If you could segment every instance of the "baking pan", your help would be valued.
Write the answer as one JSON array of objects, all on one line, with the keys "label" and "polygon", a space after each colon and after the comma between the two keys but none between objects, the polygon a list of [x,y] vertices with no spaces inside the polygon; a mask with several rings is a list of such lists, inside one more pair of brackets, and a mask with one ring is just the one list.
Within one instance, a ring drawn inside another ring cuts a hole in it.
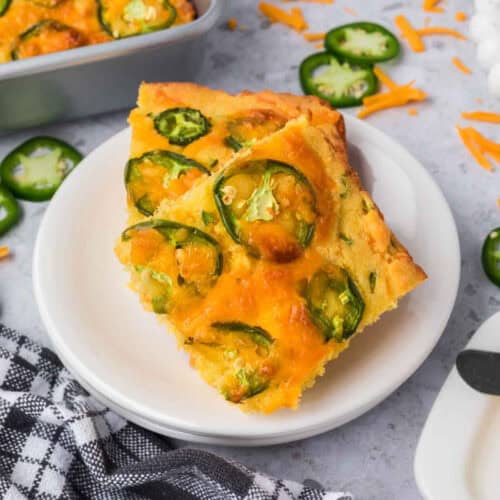
[{"label": "baking pan", "polygon": [[153,33],[6,63],[0,64],[0,133],[56,121],[76,118],[132,106],[136,100],[138,86],[141,81],[196,81],[203,59],[205,44],[203,39],[222,14],[224,0],[193,0],[199,17],[190,23]]}]

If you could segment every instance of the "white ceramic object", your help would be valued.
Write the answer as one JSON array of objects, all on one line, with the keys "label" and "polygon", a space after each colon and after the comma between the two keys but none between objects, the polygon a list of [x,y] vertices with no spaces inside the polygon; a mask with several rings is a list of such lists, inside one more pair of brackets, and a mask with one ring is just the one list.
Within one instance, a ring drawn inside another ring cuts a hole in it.
[{"label": "white ceramic object", "polygon": [[[418,486],[425,500],[499,500],[500,493],[500,397],[484,395],[469,387],[462,379],[454,367],[436,400],[423,430],[417,449],[415,461],[415,474]],[[497,313],[483,324],[468,344],[467,348],[480,349],[500,352],[500,313]]]},{"label": "white ceramic object", "polygon": [[487,15],[483,14],[476,14],[472,16],[469,25],[469,33],[471,38],[476,42],[480,42],[481,40],[495,38],[498,33],[497,27]]},{"label": "white ceramic object", "polygon": [[490,93],[496,97],[500,97],[500,62],[497,62],[491,69],[488,76],[488,86]]},{"label": "white ceramic object", "polygon": [[477,47],[477,58],[482,67],[486,69],[489,69],[497,63],[500,63],[500,32],[497,37],[493,38],[487,39],[480,41]]},{"label": "white ceramic object", "polygon": [[313,389],[306,391],[299,411],[282,410],[272,415],[248,415],[228,403],[190,368],[186,354],[177,349],[174,339],[152,314],[144,311],[135,295],[127,288],[128,276],[114,256],[113,247],[126,222],[123,168],[128,156],[130,131],[122,131],[91,153],[66,180],[49,205],[39,230],[34,255],[34,289],[42,318],[55,348],[71,371],[96,395],[137,423],[168,435],[194,435],[198,441],[224,444],[257,445],[291,441],[324,432],[357,417],[383,400],[411,375],[429,354],[442,333],[454,304],[459,280],[460,258],[458,238],[454,221],[443,195],[423,166],[398,144],[366,123],[346,116],[352,163],[358,168],[366,186],[384,213],[388,223],[429,275],[429,280],[403,300],[398,309],[387,314],[353,341],[350,349],[334,362]]}]

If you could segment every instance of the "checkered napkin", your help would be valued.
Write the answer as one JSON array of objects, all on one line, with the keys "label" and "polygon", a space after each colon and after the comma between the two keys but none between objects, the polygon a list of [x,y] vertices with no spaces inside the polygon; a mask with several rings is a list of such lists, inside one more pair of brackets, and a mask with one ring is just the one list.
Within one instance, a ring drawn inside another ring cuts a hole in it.
[{"label": "checkered napkin", "polygon": [[75,381],[53,352],[0,325],[0,497],[5,500],[22,499],[99,499],[232,500],[246,499],[251,500],[353,500],[349,494],[327,492],[288,481],[277,480],[204,451],[188,449],[174,449],[167,439],[131,424],[96,401]]}]

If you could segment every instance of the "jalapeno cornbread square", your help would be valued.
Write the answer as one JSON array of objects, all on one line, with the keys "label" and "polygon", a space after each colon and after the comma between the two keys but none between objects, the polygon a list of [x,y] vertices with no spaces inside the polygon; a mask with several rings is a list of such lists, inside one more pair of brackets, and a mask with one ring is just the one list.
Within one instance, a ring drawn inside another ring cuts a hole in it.
[{"label": "jalapeno cornbread square", "polygon": [[[149,137],[154,137],[153,150],[162,147],[202,164],[204,148],[189,148],[204,137],[208,148],[217,139],[219,165],[209,174],[198,177],[179,197],[162,197],[150,218],[140,217],[132,204],[134,225],[125,230],[116,248],[118,256],[131,272],[131,287],[138,292],[146,309],[156,312],[175,332],[180,346],[190,354],[193,367],[222,395],[245,410],[269,413],[284,407],[297,408],[302,393],[324,371],[326,363],[347,348],[352,337],[396,305],[398,301],[427,277],[387,226],[369,194],[362,189],[359,178],[348,163],[342,122],[331,109],[320,119],[314,109],[319,103],[289,96],[243,94],[235,100],[259,102],[278,102],[280,111],[288,106],[296,110],[278,129],[247,141],[235,152],[220,147],[228,132],[227,122],[233,110],[225,107],[226,94],[220,93],[220,111],[211,93],[189,95],[190,114],[155,129],[154,119],[169,110],[186,110],[187,101],[173,99],[181,86],[155,107],[153,93],[169,88],[165,85],[140,91],[139,110],[131,115],[133,130],[132,157],[145,154]],[[153,134],[167,132],[175,143],[189,135],[189,145],[165,143]],[[209,123],[208,132],[198,114]]]}]

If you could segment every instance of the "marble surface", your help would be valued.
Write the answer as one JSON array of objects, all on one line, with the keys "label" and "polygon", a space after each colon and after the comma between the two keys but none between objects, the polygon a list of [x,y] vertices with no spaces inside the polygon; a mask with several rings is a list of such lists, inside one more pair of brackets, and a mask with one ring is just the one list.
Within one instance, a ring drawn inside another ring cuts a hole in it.
[{"label": "marble surface", "polygon": [[[327,487],[351,490],[359,499],[410,500],[420,498],[413,476],[413,458],[417,441],[428,412],[458,352],[481,323],[500,308],[500,292],[485,279],[480,266],[480,251],[483,238],[490,229],[500,225],[500,211],[495,203],[500,194],[500,172],[488,173],[477,166],[465,152],[454,130],[461,111],[479,108],[499,111],[500,104],[487,95],[485,75],[476,63],[472,43],[445,37],[427,38],[428,52],[415,54],[406,49],[400,60],[385,66],[398,82],[414,81],[431,95],[428,101],[418,105],[419,117],[408,116],[402,109],[383,112],[368,119],[370,123],[384,131],[400,142],[423,163],[442,189],[451,207],[459,229],[462,254],[462,275],[457,302],[449,323],[437,347],[416,373],[393,394],[377,407],[354,421],[326,434],[291,444],[258,449],[214,448],[217,452],[274,475],[301,481],[310,477]],[[200,83],[229,90],[270,88],[279,91],[300,92],[296,70],[301,60],[316,49],[294,32],[280,25],[270,25],[256,13],[257,0],[229,0],[225,18],[235,17],[245,29],[230,33],[222,20],[209,37]],[[24,218],[17,228],[0,239],[0,244],[10,245],[14,254],[11,260],[0,262],[0,321],[45,344],[50,344],[40,320],[32,292],[31,263],[34,239],[46,205],[23,203]],[[338,0],[332,5],[302,4],[311,30],[318,33],[339,24],[360,19],[379,21],[391,27],[395,15],[404,12],[418,26],[423,25],[426,15],[420,10],[420,1],[379,0]],[[25,139],[35,134],[48,134],[63,138],[87,153],[126,125],[126,111],[13,134],[0,138],[0,157]],[[432,23],[452,25],[466,31],[466,25],[453,22],[453,13],[458,10],[471,11],[468,0],[447,0],[447,14],[432,15]],[[451,64],[451,57],[458,55],[475,71],[470,77],[461,73]],[[499,126],[478,126],[491,138],[500,140]],[[350,7],[360,14],[357,18],[343,8]]]}]

